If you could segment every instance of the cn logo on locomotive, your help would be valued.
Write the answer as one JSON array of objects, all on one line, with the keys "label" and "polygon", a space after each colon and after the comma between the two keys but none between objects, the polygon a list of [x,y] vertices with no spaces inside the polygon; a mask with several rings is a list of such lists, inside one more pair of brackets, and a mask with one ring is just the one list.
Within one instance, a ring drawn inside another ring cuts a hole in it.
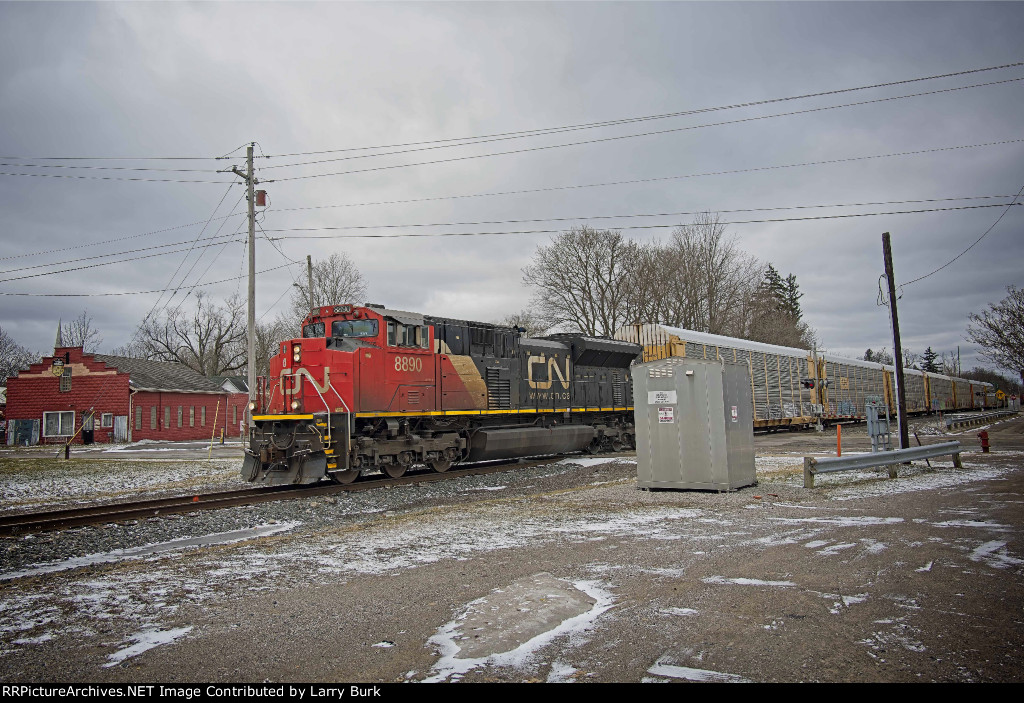
[{"label": "cn logo on locomotive", "polygon": [[[564,374],[558,366],[556,357],[547,358],[543,353],[538,356],[530,356],[528,360],[528,384],[530,388],[543,390],[550,389],[553,384],[553,378],[557,376],[561,384],[563,389],[569,389],[569,384],[568,379],[570,376],[570,362],[568,356],[565,360],[565,370]],[[543,364],[547,362],[548,380],[544,381],[535,381],[533,375],[534,373],[533,368],[535,364]]]}]

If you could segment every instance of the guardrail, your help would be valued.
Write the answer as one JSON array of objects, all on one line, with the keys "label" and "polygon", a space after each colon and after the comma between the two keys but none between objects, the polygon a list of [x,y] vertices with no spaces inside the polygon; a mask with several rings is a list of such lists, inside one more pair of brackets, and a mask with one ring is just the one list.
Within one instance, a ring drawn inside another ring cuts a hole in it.
[{"label": "guardrail", "polygon": [[949,415],[945,416],[945,424],[947,429],[952,429],[962,427],[966,427],[977,424],[984,424],[1005,417],[1016,415],[1018,411],[1007,410],[965,415]]},{"label": "guardrail", "polygon": [[854,455],[843,457],[804,457],[804,488],[814,488],[814,476],[818,473],[824,473],[889,466],[889,478],[896,478],[897,464],[951,454],[955,468],[963,468],[960,459],[961,445],[959,440],[910,448]]}]

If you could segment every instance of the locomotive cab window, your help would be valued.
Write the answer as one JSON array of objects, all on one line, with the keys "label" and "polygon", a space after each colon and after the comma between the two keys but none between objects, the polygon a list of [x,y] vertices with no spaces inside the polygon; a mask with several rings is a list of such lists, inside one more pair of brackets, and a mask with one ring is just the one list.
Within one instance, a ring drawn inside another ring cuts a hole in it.
[{"label": "locomotive cab window", "polygon": [[303,338],[312,338],[323,337],[325,334],[325,323],[321,321],[309,324],[303,327]]},{"label": "locomotive cab window", "polygon": [[387,324],[388,338],[387,342],[388,346],[428,348],[429,340],[428,328],[424,326],[410,325],[406,325],[389,320]]},{"label": "locomotive cab window", "polygon": [[[374,319],[366,319],[362,320],[339,320],[332,323],[331,328],[331,337],[354,337],[358,338],[371,337],[376,337],[378,333],[378,321]],[[391,323],[389,323],[389,334],[390,332]]]}]

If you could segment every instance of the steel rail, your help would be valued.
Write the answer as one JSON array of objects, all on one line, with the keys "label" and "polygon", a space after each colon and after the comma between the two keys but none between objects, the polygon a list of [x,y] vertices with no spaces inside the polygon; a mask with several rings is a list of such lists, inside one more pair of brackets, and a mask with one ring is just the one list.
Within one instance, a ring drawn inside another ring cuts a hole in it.
[{"label": "steel rail", "polygon": [[551,456],[535,461],[520,464],[520,459],[465,465],[440,473],[429,470],[406,474],[398,478],[390,478],[383,474],[360,478],[349,484],[328,483],[276,486],[214,493],[186,495],[132,502],[88,506],[61,510],[0,516],[0,536],[11,536],[24,533],[50,531],[97,524],[118,523],[161,516],[303,498],[369,490],[385,487],[428,483],[466,476],[496,473],[516,468],[526,468],[549,463]]}]

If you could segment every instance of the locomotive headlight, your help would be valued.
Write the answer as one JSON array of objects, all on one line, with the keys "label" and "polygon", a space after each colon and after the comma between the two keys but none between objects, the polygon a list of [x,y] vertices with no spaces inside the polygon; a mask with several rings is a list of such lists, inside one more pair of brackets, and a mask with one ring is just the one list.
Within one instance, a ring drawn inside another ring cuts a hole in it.
[{"label": "locomotive headlight", "polygon": [[296,410],[298,409],[300,404],[298,400],[292,400],[290,406],[292,410]]},{"label": "locomotive headlight", "polygon": [[249,404],[249,408],[250,412],[254,412],[256,410],[256,406],[255,402],[250,402]]},{"label": "locomotive headlight", "polygon": [[301,345],[295,344],[292,348],[292,353],[293,351],[292,357],[295,362],[299,362],[301,358]]}]

